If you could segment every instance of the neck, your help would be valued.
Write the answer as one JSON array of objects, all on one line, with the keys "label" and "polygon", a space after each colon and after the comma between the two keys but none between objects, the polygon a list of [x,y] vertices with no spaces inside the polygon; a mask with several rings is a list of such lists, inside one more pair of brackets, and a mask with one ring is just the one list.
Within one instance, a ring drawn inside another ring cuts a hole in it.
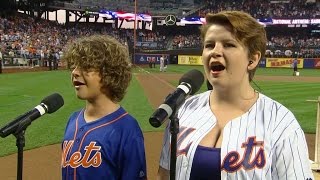
[{"label": "neck", "polygon": [[92,101],[87,101],[86,104],[84,115],[86,121],[89,122],[97,120],[103,117],[116,111],[120,106],[118,103],[113,102],[108,98],[99,98],[98,100]]},{"label": "neck", "polygon": [[238,87],[234,87],[230,88],[231,87],[225,88],[214,88],[214,90],[210,96],[210,102],[211,102],[213,106],[220,107],[231,106],[238,109],[242,109],[245,111],[252,106],[257,99],[258,98],[258,94],[249,84],[247,85]]}]

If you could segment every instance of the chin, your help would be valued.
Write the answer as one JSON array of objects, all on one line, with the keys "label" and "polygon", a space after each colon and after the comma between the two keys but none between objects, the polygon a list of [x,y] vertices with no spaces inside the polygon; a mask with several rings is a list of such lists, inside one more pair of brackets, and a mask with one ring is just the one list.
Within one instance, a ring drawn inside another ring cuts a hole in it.
[{"label": "chin", "polygon": [[76,93],[77,98],[82,100],[86,100],[85,96],[80,94],[81,93],[77,92]]},{"label": "chin", "polygon": [[227,83],[219,78],[211,78],[210,81],[211,82],[213,86],[222,86],[226,84]]},{"label": "chin", "polygon": [[78,95],[78,99],[82,100],[86,100],[86,98],[80,97]]},{"label": "chin", "polygon": [[85,98],[77,95],[77,98],[83,100],[85,100]]}]

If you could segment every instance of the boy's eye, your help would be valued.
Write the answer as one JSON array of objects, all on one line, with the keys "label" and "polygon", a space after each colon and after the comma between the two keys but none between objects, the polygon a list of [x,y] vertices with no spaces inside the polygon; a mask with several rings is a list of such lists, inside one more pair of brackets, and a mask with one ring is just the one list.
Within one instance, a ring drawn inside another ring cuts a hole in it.
[{"label": "boy's eye", "polygon": [[76,67],[75,65],[69,65],[69,70],[73,71]]},{"label": "boy's eye", "polygon": [[236,46],[230,43],[226,43],[225,46],[226,47],[234,47]]}]

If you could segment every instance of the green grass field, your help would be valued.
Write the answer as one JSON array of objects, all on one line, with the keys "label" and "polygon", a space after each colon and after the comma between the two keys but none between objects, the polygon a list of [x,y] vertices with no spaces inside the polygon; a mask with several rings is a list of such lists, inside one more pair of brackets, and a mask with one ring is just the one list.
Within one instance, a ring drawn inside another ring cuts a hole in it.
[{"label": "green grass field", "polygon": [[[63,107],[53,114],[48,114],[34,121],[28,128],[25,135],[26,141],[25,149],[30,149],[46,145],[60,143],[63,137],[64,129],[69,116],[72,112],[81,108],[84,106],[84,102],[77,99],[74,93],[74,90],[70,82],[70,72],[66,71],[54,71],[50,72],[19,73],[13,74],[0,74],[0,81],[1,85],[0,90],[0,127],[2,127],[16,117],[34,108],[45,97],[55,92],[59,93],[63,96],[65,103]],[[304,101],[307,99],[316,99],[320,94],[320,83],[274,82],[256,82],[263,93],[282,103],[294,112],[305,132],[310,133],[315,133],[316,115],[316,104]],[[127,94],[125,98],[121,103],[126,109],[130,113],[138,119],[140,125],[144,132],[149,131],[161,131],[163,128],[152,128],[148,120],[153,111],[152,108],[143,92],[142,88],[134,77]],[[15,137],[11,135],[5,138],[0,138],[0,156],[2,156],[17,152],[16,141]],[[292,70],[290,69],[258,69],[257,75],[282,75],[291,76]],[[183,74],[193,67],[202,71],[202,66],[184,66],[170,65],[167,73],[179,73]],[[302,76],[318,76],[320,70],[300,70]],[[144,68],[151,72],[158,72],[158,68],[154,69]],[[199,92],[205,91],[206,87],[204,84]],[[178,80],[175,82],[170,82],[176,87]]]}]

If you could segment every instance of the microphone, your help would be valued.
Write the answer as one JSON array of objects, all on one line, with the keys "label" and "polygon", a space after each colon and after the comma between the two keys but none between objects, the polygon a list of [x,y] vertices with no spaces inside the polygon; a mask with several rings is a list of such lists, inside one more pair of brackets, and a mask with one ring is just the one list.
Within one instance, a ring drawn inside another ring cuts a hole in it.
[{"label": "microphone", "polygon": [[149,119],[150,124],[154,127],[160,127],[164,122],[167,118],[171,116],[173,112],[174,112],[184,103],[186,98],[189,94],[192,95],[196,93],[200,88],[204,81],[204,77],[202,73],[198,70],[194,69],[183,75],[179,81],[179,85],[175,91],[167,96],[164,103],[159,106],[158,108],[152,115]]},{"label": "microphone", "polygon": [[31,124],[32,121],[38,118],[47,113],[51,114],[52,113],[56,111],[61,107],[64,105],[64,101],[61,95],[57,93],[48,96],[42,100],[40,104],[30,111],[25,113],[25,114],[19,116],[9,123],[2,128],[0,130],[0,136],[3,138],[11,134],[15,134],[27,127],[27,126]]}]

